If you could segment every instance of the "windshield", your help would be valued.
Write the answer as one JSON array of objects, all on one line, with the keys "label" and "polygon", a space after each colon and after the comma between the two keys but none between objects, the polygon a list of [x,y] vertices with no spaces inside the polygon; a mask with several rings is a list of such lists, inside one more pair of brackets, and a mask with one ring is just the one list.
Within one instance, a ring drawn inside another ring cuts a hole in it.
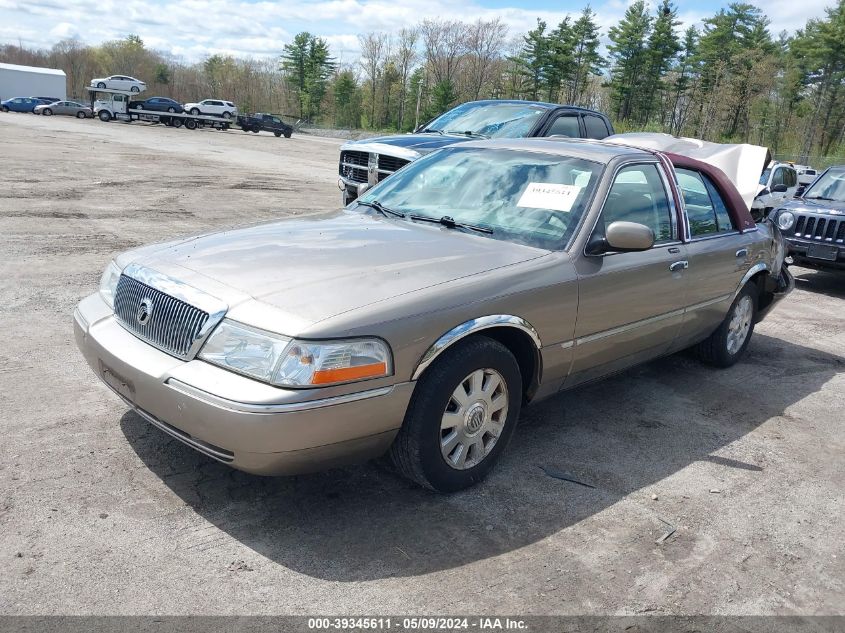
[{"label": "windshield", "polygon": [[845,202],[845,170],[838,169],[836,170],[831,169],[826,172],[807,189],[803,195],[804,199],[824,199],[842,202]]},{"label": "windshield", "polygon": [[439,219],[448,216],[454,223],[482,227],[490,232],[483,236],[551,250],[562,249],[574,231],[584,211],[603,169],[603,164],[564,156],[503,149],[452,147],[431,154],[408,165],[358,199],[363,204],[376,202],[392,211],[405,214],[405,221],[413,221],[411,216]]},{"label": "windshield", "polygon": [[768,185],[768,181],[771,174],[772,170],[771,168],[766,168],[762,173],[759,182],[760,185]]},{"label": "windshield", "polygon": [[468,103],[459,106],[443,114],[425,127],[425,131],[436,131],[448,133],[479,135],[490,138],[499,137],[515,138],[528,136],[541,116],[548,110],[544,107],[530,104],[504,103]]}]

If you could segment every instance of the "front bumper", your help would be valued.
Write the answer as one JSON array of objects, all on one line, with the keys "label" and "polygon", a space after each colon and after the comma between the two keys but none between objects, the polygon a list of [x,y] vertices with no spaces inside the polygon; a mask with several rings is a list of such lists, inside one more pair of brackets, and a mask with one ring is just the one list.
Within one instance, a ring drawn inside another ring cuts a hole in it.
[{"label": "front bumper", "polygon": [[264,384],[197,360],[183,361],[162,352],[138,339],[120,325],[99,295],[92,295],[81,302],[74,313],[74,326],[77,345],[98,377],[148,422],[204,454],[238,469],[257,474],[297,474],[365,460],[383,454],[390,445],[402,422],[414,387],[412,382],[338,395],[327,395],[324,390],[286,390]]},{"label": "front bumper", "polygon": [[[833,243],[827,241],[821,242],[813,240],[804,240],[791,237],[785,237],[788,248],[788,253],[796,264],[827,268],[845,269],[845,245]],[[823,250],[825,257],[818,257]]]}]

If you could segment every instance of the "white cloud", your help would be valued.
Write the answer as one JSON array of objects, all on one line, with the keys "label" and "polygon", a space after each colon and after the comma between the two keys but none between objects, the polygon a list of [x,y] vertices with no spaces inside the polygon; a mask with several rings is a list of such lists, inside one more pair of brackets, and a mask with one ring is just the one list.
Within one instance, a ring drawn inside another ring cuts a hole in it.
[{"label": "white cloud", "polygon": [[[0,0],[0,42],[20,42],[26,46],[48,47],[63,38],[76,36],[91,44],[136,33],[152,47],[193,62],[216,52],[257,57],[276,57],[296,32],[306,30],[326,38],[335,57],[347,64],[354,61],[358,53],[358,33],[373,31],[392,32],[432,16],[442,19],[467,20],[501,18],[508,26],[513,37],[534,28],[538,16],[553,27],[566,15],[577,15],[587,1],[571,2],[572,11],[535,10],[524,5],[499,8],[483,7],[484,0],[474,0],[462,5],[450,0],[290,0],[283,2],[236,0],[185,0],[175,3],[150,0]],[[833,0],[809,0],[801,4],[789,0],[769,0],[764,9],[772,20],[771,32],[775,35],[782,29],[791,31],[802,26],[808,17],[821,17],[825,4]],[[632,0],[607,0],[593,6],[605,37],[608,28],[619,20]],[[719,8],[697,4],[682,11],[680,18],[685,25],[696,24]]]}]

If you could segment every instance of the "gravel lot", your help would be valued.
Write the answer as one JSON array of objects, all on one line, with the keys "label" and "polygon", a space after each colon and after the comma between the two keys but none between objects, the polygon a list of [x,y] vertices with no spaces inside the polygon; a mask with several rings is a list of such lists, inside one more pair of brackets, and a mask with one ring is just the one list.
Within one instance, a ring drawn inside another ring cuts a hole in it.
[{"label": "gravel lot", "polygon": [[[294,478],[259,478],[230,470],[162,434],[132,413],[90,373],[73,341],[71,314],[75,303],[93,290],[111,254],[145,242],[293,214],[307,214],[339,201],[335,178],[339,140],[299,136],[288,140],[239,132],[195,131],[16,114],[0,115],[3,163],[0,173],[0,474],[0,612],[7,614],[356,614],[489,613],[530,614],[840,614],[845,612],[845,479],[843,430],[845,391],[845,276],[794,269],[798,288],[757,330],[744,363],[723,371],[703,367],[689,355],[666,358],[529,408],[504,460],[485,484],[454,496],[431,495],[371,465]],[[549,477],[540,466],[571,473],[590,488]],[[677,531],[658,544],[671,525]]]}]

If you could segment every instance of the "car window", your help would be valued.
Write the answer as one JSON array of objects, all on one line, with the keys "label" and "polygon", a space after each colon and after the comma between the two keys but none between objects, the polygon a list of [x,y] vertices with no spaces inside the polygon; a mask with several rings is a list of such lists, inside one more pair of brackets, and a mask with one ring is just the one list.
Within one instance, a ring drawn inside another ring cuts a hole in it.
[{"label": "car window", "polygon": [[577,138],[581,136],[578,118],[577,115],[562,115],[554,120],[548,132],[548,136],[561,135]]},{"label": "car window", "polygon": [[376,200],[389,209],[434,219],[449,216],[457,222],[486,227],[493,231],[488,237],[551,250],[564,248],[575,229],[590,199],[603,170],[603,165],[574,157],[494,148],[463,148],[457,146],[432,153],[408,165],[367,192],[359,201],[368,202]]},{"label": "car window", "polygon": [[784,175],[784,169],[779,167],[775,168],[771,183],[772,187],[779,184],[785,184]]},{"label": "car window", "polygon": [[788,183],[787,183],[789,187],[793,187],[797,185],[797,172],[793,169],[789,169],[788,172]]},{"label": "car window", "polygon": [[642,224],[651,228],[655,236],[655,243],[673,239],[670,205],[656,164],[638,164],[624,167],[617,174],[609,192],[602,212],[601,221],[605,229],[611,223],[617,221],[628,221]]},{"label": "car window", "polygon": [[281,122],[281,120],[275,117],[272,117],[272,121],[277,124],[280,124]]},{"label": "car window", "polygon": [[584,118],[585,122],[587,138],[598,139],[602,139],[608,136],[609,133],[606,125],[603,119],[599,117],[591,115],[586,115]]},{"label": "car window", "polygon": [[684,198],[685,206],[690,226],[690,233],[692,237],[697,237],[733,231],[734,227],[726,205],[717,189],[707,176],[696,171],[684,169],[676,169],[677,178]]}]

